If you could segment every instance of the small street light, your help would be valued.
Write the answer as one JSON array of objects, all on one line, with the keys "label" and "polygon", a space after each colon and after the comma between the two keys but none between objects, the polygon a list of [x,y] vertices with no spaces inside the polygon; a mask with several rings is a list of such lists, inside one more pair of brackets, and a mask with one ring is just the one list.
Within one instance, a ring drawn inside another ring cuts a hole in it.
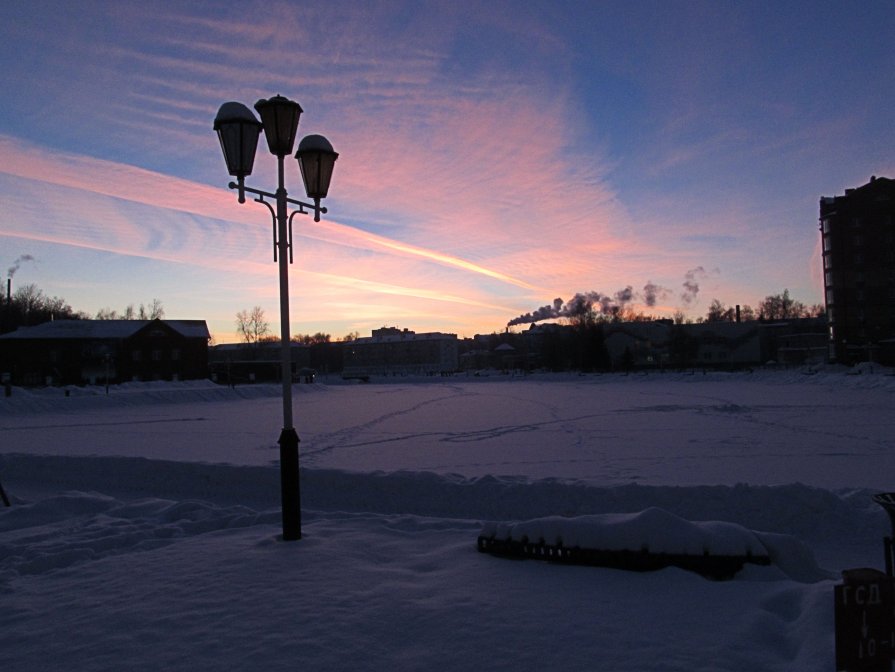
[{"label": "small street light", "polygon": [[[328,210],[319,203],[327,195],[337,155],[327,139],[319,135],[310,135],[301,140],[296,154],[308,198],[313,199],[313,204],[290,199],[284,186],[284,158],[292,152],[302,108],[298,103],[278,95],[271,98],[259,100],[254,106],[261,118],[260,122],[246,106],[237,102],[227,102],[220,107],[212,128],[217,132],[228,171],[238,181],[229,183],[229,188],[237,190],[239,203],[245,203],[245,192],[257,196],[254,200],[268,207],[273,221],[274,261],[279,263],[283,419],[283,427],[279,438],[283,540],[301,539],[301,517],[298,446],[300,441],[293,425],[291,347],[290,342],[288,264],[292,262],[292,218],[297,214],[309,214],[313,211],[315,222]],[[278,187],[274,194],[245,186],[245,177],[251,175],[259,136],[263,129],[270,153],[278,158]],[[290,214],[289,205],[296,206]],[[264,199],[272,199],[275,205]]]}]

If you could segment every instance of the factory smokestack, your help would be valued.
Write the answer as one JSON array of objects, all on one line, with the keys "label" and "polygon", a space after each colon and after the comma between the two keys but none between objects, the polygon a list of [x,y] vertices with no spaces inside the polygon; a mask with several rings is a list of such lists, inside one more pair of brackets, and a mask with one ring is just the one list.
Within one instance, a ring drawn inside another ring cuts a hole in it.
[{"label": "factory smokestack", "polygon": [[741,319],[741,309],[739,304],[738,303],[735,307],[735,318],[737,323],[740,323]]}]

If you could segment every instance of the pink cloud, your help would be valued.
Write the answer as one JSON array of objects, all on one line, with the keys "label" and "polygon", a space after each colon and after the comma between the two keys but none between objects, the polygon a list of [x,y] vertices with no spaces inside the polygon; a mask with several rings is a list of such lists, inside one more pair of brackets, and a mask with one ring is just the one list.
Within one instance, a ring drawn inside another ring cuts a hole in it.
[{"label": "pink cloud", "polygon": [[[269,15],[249,23],[127,7],[119,10],[131,22],[179,28],[158,31],[150,51],[137,42],[121,42],[106,49],[109,58],[129,68],[125,93],[102,111],[122,136],[133,129],[155,156],[171,155],[174,168],[193,179],[181,179],[121,163],[68,154],[49,154],[12,138],[0,136],[0,153],[16,158],[3,169],[18,177],[68,189],[55,206],[55,239],[154,258],[213,265],[223,270],[235,264],[259,278],[271,271],[270,228],[267,211],[250,202],[240,207],[223,186],[227,180],[210,125],[217,105],[233,98],[248,103],[278,92],[298,99],[306,110],[299,133],[324,132],[341,153],[332,192],[332,215],[318,225],[299,217],[296,229],[296,296],[330,296],[329,306],[384,305],[399,315],[410,304],[418,314],[437,314],[443,304],[462,306],[479,321],[505,308],[497,323],[544,300],[592,289],[606,291],[659,278],[657,264],[673,279],[702,262],[675,247],[672,236],[689,228],[656,214],[655,227],[642,227],[618,201],[607,175],[612,165],[597,150],[579,151],[582,134],[573,93],[540,73],[510,79],[487,64],[458,78],[447,70],[453,25],[463,20],[462,12],[445,11],[445,22],[420,26],[410,17],[396,35],[375,30],[389,20],[379,12],[351,11],[340,30],[318,35],[319,13],[277,4]],[[272,163],[261,151],[252,184],[272,190]],[[532,36],[539,31],[535,23],[502,19],[501,30]],[[80,228],[64,225],[63,200],[82,213]],[[214,167],[220,188],[196,182]],[[547,41],[538,48],[562,50],[561,44]],[[290,187],[297,185],[295,166],[291,164]],[[361,229],[339,221],[362,222]],[[637,225],[651,235],[637,236]]]}]

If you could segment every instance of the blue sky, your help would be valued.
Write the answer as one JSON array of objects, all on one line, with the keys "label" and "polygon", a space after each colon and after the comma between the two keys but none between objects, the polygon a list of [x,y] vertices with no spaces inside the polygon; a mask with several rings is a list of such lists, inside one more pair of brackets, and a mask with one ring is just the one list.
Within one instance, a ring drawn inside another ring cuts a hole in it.
[{"label": "blue sky", "polygon": [[[0,4],[0,87],[0,265],[31,254],[13,275],[14,286],[31,283],[88,313],[161,299],[170,318],[206,319],[219,343],[233,339],[235,313],[259,304],[278,333],[278,284],[266,207],[236,202],[211,125],[220,103],[286,95],[305,108],[298,134],[323,133],[339,152],[326,221],[296,218],[295,263],[291,268],[291,332],[345,334],[389,325],[470,335],[501,330],[512,318],[581,292],[610,294],[631,286],[633,307],[666,317],[681,309],[693,317],[704,315],[711,300],[751,305],[786,288],[806,304],[822,301],[817,228],[818,199],[866,183],[872,175],[895,177],[891,100],[895,99],[895,6],[891,2],[835,3],[813,2],[336,2],[63,2]],[[275,162],[261,140],[251,187],[275,189]],[[286,178],[291,197],[303,196],[297,168],[290,159]],[[647,282],[659,288],[655,305],[645,306]],[[700,290],[688,293],[683,284],[689,277]]]}]

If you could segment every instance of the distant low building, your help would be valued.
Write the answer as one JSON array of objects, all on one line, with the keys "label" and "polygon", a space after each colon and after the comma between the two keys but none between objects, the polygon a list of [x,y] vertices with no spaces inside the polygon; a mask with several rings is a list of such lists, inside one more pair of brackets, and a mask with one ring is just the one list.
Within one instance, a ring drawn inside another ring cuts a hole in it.
[{"label": "distant low building", "polygon": [[687,332],[696,341],[696,364],[701,366],[720,367],[738,367],[761,363],[763,358],[771,356],[763,353],[760,331],[761,323],[753,321],[739,322],[720,321],[687,325]]},{"label": "distant low building", "polygon": [[[508,340],[515,349],[524,348],[525,356],[520,359],[527,369],[544,368],[555,370],[616,370],[699,367],[706,369],[734,369],[751,367],[773,362],[788,366],[824,362],[826,352],[826,318],[793,319],[770,322],[752,320],[743,322],[723,321],[677,324],[670,320],[599,323],[590,330],[582,330],[572,325],[549,323],[534,325],[519,334],[506,334],[476,337],[474,345],[479,346],[499,339]],[[478,347],[464,355],[464,368],[503,367],[500,356],[505,356],[512,351],[501,352],[496,346],[489,352]],[[584,356],[589,348],[592,352],[589,357]]]},{"label": "distant low building", "polygon": [[668,345],[672,323],[669,319],[645,322],[626,322],[610,323],[604,326],[605,342],[606,351],[613,366],[617,368],[652,368],[668,365]]},{"label": "distant low building", "polygon": [[22,328],[0,336],[0,373],[13,384],[22,386],[114,383],[130,381],[202,379],[208,376],[208,343],[210,335],[204,320],[157,320],[60,320]]},{"label": "distant low building", "polygon": [[372,330],[372,335],[344,343],[343,378],[364,378],[373,375],[427,375],[454,372],[459,368],[458,340],[456,335],[436,332],[418,334],[413,331],[391,327]]},{"label": "distant low building", "polygon": [[771,360],[782,365],[821,364],[829,360],[829,354],[827,325],[825,316],[813,318],[797,318],[766,323],[762,323],[762,334],[763,352],[767,353],[766,361]]},{"label": "distant low building", "polygon": [[[210,368],[212,379],[223,384],[243,384],[248,383],[282,381],[282,349],[279,340],[270,342],[221,344],[212,347],[210,353]],[[317,374],[311,363],[311,346],[295,342],[290,343],[291,373],[294,382],[299,382]]]}]

